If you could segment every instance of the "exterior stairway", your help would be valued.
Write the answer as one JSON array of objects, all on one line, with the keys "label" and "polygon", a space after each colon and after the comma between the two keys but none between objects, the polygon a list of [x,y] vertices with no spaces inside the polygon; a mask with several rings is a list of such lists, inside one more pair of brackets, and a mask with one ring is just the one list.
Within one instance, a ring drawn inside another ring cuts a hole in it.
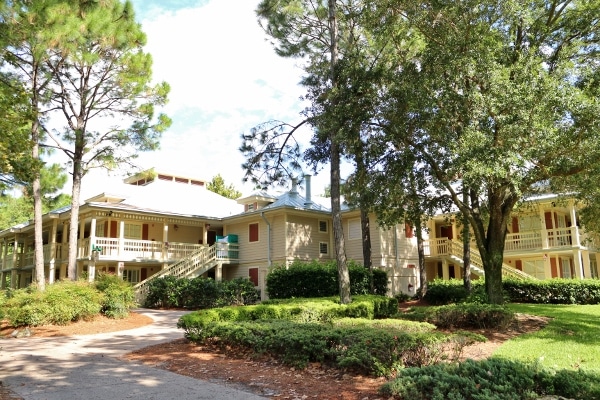
[{"label": "exterior stairway", "polygon": [[199,276],[213,268],[219,264],[228,260],[228,257],[222,257],[222,250],[217,251],[217,245],[223,245],[220,243],[216,243],[211,246],[205,246],[195,251],[184,258],[172,264],[146,279],[133,286],[136,294],[136,302],[142,305],[149,291],[150,283],[156,279],[168,276],[174,276],[178,278]]},{"label": "exterior stairway", "polygon": [[[463,264],[463,243],[459,241],[444,238],[444,239],[429,240],[429,255],[435,255],[447,258],[450,261],[457,264]],[[472,272],[480,276],[484,276],[484,271],[483,262],[477,249],[472,247],[471,252],[470,268]],[[502,264],[502,276],[520,279],[536,279],[536,278],[526,273],[512,267],[506,264]]]}]

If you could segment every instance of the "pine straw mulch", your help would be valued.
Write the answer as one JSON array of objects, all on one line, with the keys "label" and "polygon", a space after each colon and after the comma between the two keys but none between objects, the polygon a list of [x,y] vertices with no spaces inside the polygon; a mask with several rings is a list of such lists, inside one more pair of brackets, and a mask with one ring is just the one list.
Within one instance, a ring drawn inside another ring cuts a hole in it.
[{"label": "pine straw mulch", "polygon": [[[124,360],[130,362],[139,362],[198,379],[235,387],[274,399],[371,400],[384,398],[378,392],[379,387],[385,382],[386,378],[377,378],[329,368],[315,362],[304,370],[297,370],[284,365],[271,357],[257,357],[249,352],[234,348],[222,348],[210,345],[198,345],[185,339],[179,339],[168,343],[147,347],[124,356]],[[33,337],[46,337],[101,333],[135,328],[153,322],[150,318],[132,312],[127,319],[116,320],[100,317],[90,321],[81,321],[65,326],[43,326],[31,328]],[[501,332],[490,329],[473,331],[487,337],[487,342],[474,344],[463,349],[461,358],[484,359],[488,357],[506,340],[525,333],[539,330],[547,323],[547,319],[520,314],[510,328]],[[4,387],[0,384],[0,400],[9,400],[20,399]],[[3,323],[0,329],[0,335],[10,339],[10,335],[14,329]],[[405,304],[404,307],[416,306],[419,304]]]}]

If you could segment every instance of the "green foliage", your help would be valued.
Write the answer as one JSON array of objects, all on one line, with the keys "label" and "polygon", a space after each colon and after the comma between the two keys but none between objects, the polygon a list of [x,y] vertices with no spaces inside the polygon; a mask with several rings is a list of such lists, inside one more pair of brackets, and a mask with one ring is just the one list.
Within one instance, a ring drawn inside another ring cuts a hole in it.
[{"label": "green foliage", "polygon": [[541,369],[534,365],[495,358],[478,362],[470,360],[457,364],[440,364],[426,366],[422,368],[409,368],[400,370],[394,380],[383,385],[380,391],[384,395],[405,399],[422,400],[466,399],[479,400],[515,400],[536,399],[546,395],[558,395],[576,399],[600,399],[600,376],[579,371],[563,371],[555,372]]},{"label": "green foliage", "polygon": [[503,283],[503,289],[512,302],[527,303],[550,304],[600,304],[600,281],[596,280],[550,279],[552,280],[505,280]]},{"label": "green foliage", "polygon": [[514,314],[511,310],[504,306],[497,305],[470,303],[448,305],[429,307],[419,307],[406,314],[402,314],[404,318],[409,318],[431,323],[442,329],[457,328],[461,329],[472,328],[480,329],[493,328],[501,330],[507,328],[514,320]]},{"label": "green foliage", "polygon": [[[306,298],[332,296],[339,294],[338,273],[336,261],[324,263],[315,260],[311,262],[294,261],[289,267],[283,266],[275,266],[269,273],[267,277],[267,290],[271,299],[293,298],[297,297]],[[369,270],[352,261],[348,261],[348,266],[351,286],[350,290],[352,295],[369,294],[370,290]],[[375,294],[382,295],[387,294],[387,273],[376,268],[373,272],[373,280],[375,288]]]},{"label": "green foliage", "polygon": [[177,278],[173,276],[165,276],[151,281],[145,303],[145,307],[154,308],[158,307],[167,308],[178,308],[201,309],[231,305],[255,304],[260,298],[260,294],[248,279],[242,278],[218,282],[209,278],[197,277],[192,279],[184,278]]},{"label": "green foliage", "polygon": [[103,295],[92,286],[84,282],[58,282],[52,285],[48,285],[44,292],[39,291],[35,286],[14,291],[4,305],[6,316],[11,326],[34,326],[48,324],[65,325],[73,321],[90,319],[100,313],[104,299]]},{"label": "green foliage", "polygon": [[217,173],[209,183],[208,181],[206,188],[211,191],[227,198],[234,199],[234,200],[240,198],[242,195],[242,193],[236,190],[233,184],[227,185],[221,175]]},{"label": "green foliage", "polygon": [[135,292],[132,285],[114,274],[100,274],[95,282],[95,288],[104,294],[103,302],[101,312],[108,317],[117,319],[118,318],[124,318],[128,316],[130,310],[136,306],[135,297]]},{"label": "green foliage", "polygon": [[[309,362],[322,362],[343,369],[349,369],[377,376],[386,376],[405,365],[422,365],[439,360],[441,345],[453,339],[449,336],[434,332],[424,333],[410,333],[403,331],[401,326],[387,325],[383,327],[365,324],[355,326],[303,323],[284,320],[263,320],[245,321],[235,320],[219,321],[215,319],[218,309],[207,311],[203,326],[194,330],[186,330],[186,337],[192,340],[202,342],[209,339],[215,339],[223,346],[231,345],[247,347],[257,353],[265,353],[281,359],[284,363],[299,368],[305,368]],[[186,314],[179,322],[188,319]]]}]

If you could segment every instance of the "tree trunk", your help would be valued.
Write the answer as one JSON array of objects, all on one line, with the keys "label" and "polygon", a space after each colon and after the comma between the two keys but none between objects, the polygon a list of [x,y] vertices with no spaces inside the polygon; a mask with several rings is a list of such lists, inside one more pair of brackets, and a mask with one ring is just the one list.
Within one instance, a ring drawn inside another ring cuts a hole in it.
[{"label": "tree trunk", "polygon": [[[340,153],[337,136],[337,131],[334,130],[329,133],[331,144],[330,152],[331,158],[331,171],[330,175],[331,183],[331,191],[332,215],[336,257],[338,271],[340,295],[340,300],[341,304],[347,304],[351,303],[350,287],[350,280],[345,251],[345,244],[343,232],[341,213],[340,188]],[[336,66],[338,54],[336,9],[335,0],[328,0],[330,41],[330,76],[332,88],[336,88],[337,84],[336,73]]]},{"label": "tree trunk", "polygon": [[419,290],[420,294],[419,296],[422,300],[427,292],[427,279],[425,263],[425,256],[423,243],[422,228],[422,223],[419,217],[414,224],[417,241],[418,260],[419,266],[419,280],[420,286]]},{"label": "tree trunk", "polygon": [[31,133],[33,146],[32,151],[32,157],[35,164],[34,178],[32,182],[32,187],[34,206],[34,248],[35,280],[40,291],[45,291],[45,285],[44,257],[43,246],[43,241],[42,204],[40,166],[38,163],[39,159],[39,123],[37,118],[33,121]]},{"label": "tree trunk", "polygon": [[[463,213],[463,256],[463,281],[464,287],[470,294],[472,289],[470,274],[471,276],[470,261],[471,256],[470,243],[470,226],[469,221],[467,215]],[[467,191],[467,188],[463,186],[463,202],[467,208],[469,201],[469,195]]]},{"label": "tree trunk", "polygon": [[369,270],[370,288],[370,293],[374,295],[375,291],[373,277],[373,268],[371,256],[371,247],[370,226],[370,222],[369,218],[368,211],[361,207],[361,227],[362,239],[363,261],[363,266]]},{"label": "tree trunk", "polygon": [[82,178],[83,174],[81,168],[81,158],[77,159],[78,152],[76,150],[73,162],[73,176],[72,193],[71,212],[69,226],[69,240],[68,263],[68,278],[71,280],[77,280],[77,258],[78,248],[79,208],[79,203]]}]

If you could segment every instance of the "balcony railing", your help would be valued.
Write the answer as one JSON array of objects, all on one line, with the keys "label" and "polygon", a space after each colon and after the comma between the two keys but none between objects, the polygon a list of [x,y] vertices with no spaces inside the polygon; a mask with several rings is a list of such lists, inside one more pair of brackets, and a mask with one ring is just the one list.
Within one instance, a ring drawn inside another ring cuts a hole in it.
[{"label": "balcony railing", "polygon": [[[163,262],[175,262],[183,259],[207,245],[179,242],[161,242],[145,240],[121,239],[117,238],[95,237],[92,244],[90,238],[83,239],[78,241],[77,258],[84,259],[91,257],[90,253],[92,245],[100,249],[98,260],[117,260],[121,261],[132,260],[138,261],[143,260]],[[16,265],[12,254],[8,254],[5,259],[0,259],[0,270],[12,269],[15,265],[19,268],[28,268],[34,266],[34,253],[33,249],[23,254],[18,254]],[[239,257],[239,247],[237,243],[217,243],[217,260],[225,262],[237,261]],[[65,261],[68,257],[68,244],[55,243],[54,258],[55,262]],[[48,263],[52,258],[51,245],[47,243],[44,247],[44,262]]]},{"label": "balcony railing", "polygon": [[535,231],[507,234],[505,245],[505,251],[516,251],[537,250],[558,248],[565,247],[572,247],[577,241],[576,239],[579,234],[577,226],[567,228],[547,229],[544,236],[543,231]]}]

